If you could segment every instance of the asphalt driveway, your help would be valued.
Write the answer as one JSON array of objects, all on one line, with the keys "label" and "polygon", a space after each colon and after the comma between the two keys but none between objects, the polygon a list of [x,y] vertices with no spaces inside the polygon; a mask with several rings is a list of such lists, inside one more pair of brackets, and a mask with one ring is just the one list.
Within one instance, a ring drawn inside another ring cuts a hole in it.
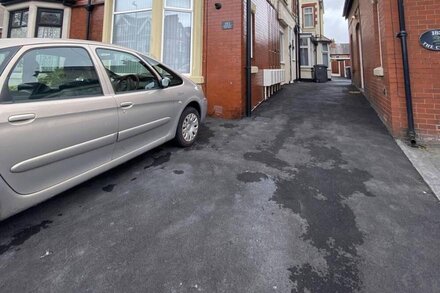
[{"label": "asphalt driveway", "polygon": [[16,216],[0,223],[0,292],[312,292],[440,292],[440,204],[388,133],[365,99],[344,81],[324,84],[304,83],[287,86],[255,112],[253,118],[236,121],[209,119],[201,134],[199,142],[190,149],[179,149],[167,144]]}]

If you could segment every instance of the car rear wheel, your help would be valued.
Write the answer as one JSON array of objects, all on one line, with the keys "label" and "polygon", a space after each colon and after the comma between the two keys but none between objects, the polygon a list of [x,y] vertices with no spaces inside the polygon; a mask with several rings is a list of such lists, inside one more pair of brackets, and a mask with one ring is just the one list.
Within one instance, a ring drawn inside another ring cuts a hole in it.
[{"label": "car rear wheel", "polygon": [[197,110],[192,107],[187,107],[183,112],[179,120],[175,139],[178,145],[182,147],[188,147],[192,145],[196,139],[198,134],[200,123],[200,115]]}]

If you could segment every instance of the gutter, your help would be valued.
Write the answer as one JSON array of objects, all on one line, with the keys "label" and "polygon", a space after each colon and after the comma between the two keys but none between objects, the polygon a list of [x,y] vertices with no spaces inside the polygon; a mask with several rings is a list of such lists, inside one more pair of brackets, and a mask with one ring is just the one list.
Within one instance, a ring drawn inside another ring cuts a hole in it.
[{"label": "gutter", "polygon": [[348,18],[350,10],[351,10],[351,5],[352,7],[353,0],[345,0],[343,11],[343,17]]},{"label": "gutter", "polygon": [[301,81],[301,57],[300,53],[301,45],[300,43],[301,39],[301,21],[300,23],[301,18],[302,10],[300,12],[300,1],[298,0],[296,4],[297,4],[297,26],[296,24],[297,32],[297,41],[296,45],[297,63],[297,80]]},{"label": "gutter", "polygon": [[399,17],[400,31],[396,36],[401,39],[402,58],[404,75],[405,91],[406,103],[408,126],[408,133],[407,133],[410,143],[412,147],[417,147],[416,134],[414,124],[414,120],[412,100],[412,95],[410,74],[409,61],[408,56],[407,35],[405,19],[405,13],[404,4],[403,0],[398,0],[398,9]]}]

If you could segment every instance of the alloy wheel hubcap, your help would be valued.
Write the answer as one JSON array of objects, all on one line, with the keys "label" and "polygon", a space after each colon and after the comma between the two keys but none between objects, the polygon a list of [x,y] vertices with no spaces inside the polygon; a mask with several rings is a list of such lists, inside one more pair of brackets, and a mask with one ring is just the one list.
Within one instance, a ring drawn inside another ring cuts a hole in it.
[{"label": "alloy wheel hubcap", "polygon": [[198,132],[198,128],[199,126],[198,117],[193,113],[189,113],[185,118],[183,122],[182,129],[182,134],[185,141],[190,142],[194,140]]}]

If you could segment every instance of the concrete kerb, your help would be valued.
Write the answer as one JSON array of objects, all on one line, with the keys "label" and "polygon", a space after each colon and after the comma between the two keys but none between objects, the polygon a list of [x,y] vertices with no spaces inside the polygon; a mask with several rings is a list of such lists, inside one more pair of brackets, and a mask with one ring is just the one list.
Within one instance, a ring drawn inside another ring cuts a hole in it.
[{"label": "concrete kerb", "polygon": [[401,140],[397,139],[396,141],[398,145],[402,150],[430,188],[436,196],[440,202],[440,147],[417,148],[413,148],[409,146]]}]

